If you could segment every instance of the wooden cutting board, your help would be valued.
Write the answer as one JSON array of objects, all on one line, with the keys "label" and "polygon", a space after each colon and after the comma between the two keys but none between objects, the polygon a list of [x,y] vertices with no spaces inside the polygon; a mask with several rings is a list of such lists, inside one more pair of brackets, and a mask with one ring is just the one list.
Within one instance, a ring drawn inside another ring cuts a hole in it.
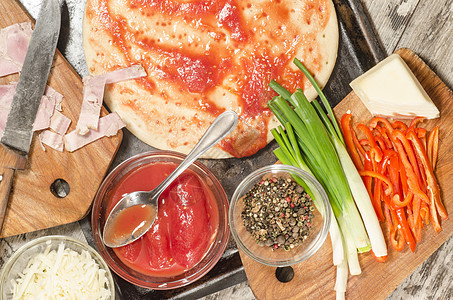
[{"label": "wooden cutting board", "polygon": [[[360,264],[362,268],[362,274],[349,277],[346,299],[384,299],[406,278],[440,246],[453,235],[453,187],[451,183],[453,171],[453,155],[451,149],[453,145],[453,136],[450,132],[453,128],[453,93],[421,59],[409,49],[401,49],[397,51],[407,63],[438,108],[441,113],[441,119],[426,121],[421,125],[430,131],[436,125],[440,125],[440,138],[439,155],[435,174],[441,189],[441,196],[451,219],[442,222],[442,230],[439,234],[435,233],[431,225],[425,226],[422,232],[422,241],[417,244],[415,253],[410,252],[408,245],[402,252],[397,252],[390,245],[388,258],[385,263],[379,263],[374,260],[369,253],[359,255]],[[332,249],[329,237],[315,255],[302,263],[293,266],[294,272],[294,278],[286,283],[279,282],[275,276],[276,268],[262,265],[254,261],[243,252],[239,251],[251,289],[258,299],[335,299],[334,285],[336,276],[336,269],[332,264]],[[345,113],[350,110],[353,116],[354,129],[357,123],[370,121],[371,116],[353,91],[335,107],[334,112],[338,120]]]},{"label": "wooden cutting board", "polygon": [[[108,138],[105,137],[82,148],[72,153],[66,151],[60,152],[48,147],[46,151],[42,150],[35,132],[32,143],[26,170],[16,171],[5,221],[0,237],[10,236],[42,229],[77,221],[84,217],[88,212],[95,195],[122,140],[121,130],[116,136]],[[64,96],[62,104],[63,114],[71,118],[72,122],[68,132],[74,130],[80,111],[82,99],[82,83],[81,79],[59,51],[57,50],[49,78],[48,84]],[[17,0],[0,0],[0,29],[15,23],[30,21],[32,19],[23,6]],[[62,179],[69,184],[69,193],[66,197],[60,198],[51,193],[51,185],[58,179]],[[18,79],[18,74],[0,78],[0,84],[7,84]],[[0,145],[0,159],[4,159],[6,150]],[[108,113],[103,107],[102,116]]]}]

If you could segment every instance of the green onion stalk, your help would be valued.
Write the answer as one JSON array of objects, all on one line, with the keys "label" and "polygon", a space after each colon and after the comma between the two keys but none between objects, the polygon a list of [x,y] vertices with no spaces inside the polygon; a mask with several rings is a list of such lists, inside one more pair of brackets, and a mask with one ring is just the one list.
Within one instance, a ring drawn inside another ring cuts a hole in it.
[{"label": "green onion stalk", "polygon": [[320,103],[316,101],[309,102],[302,91],[298,90],[292,94],[274,80],[269,84],[279,95],[268,102],[268,106],[283,126],[271,131],[280,147],[273,152],[282,163],[296,166],[314,175],[324,188],[329,198],[332,209],[341,231],[351,274],[360,274],[360,268],[358,264],[357,252],[366,252],[372,248],[376,256],[387,256],[387,249],[380,226],[364,184],[345,148],[344,139],[327,99],[312,76],[299,60],[295,59],[294,63],[299,67],[315,88],[327,113],[325,113]]}]

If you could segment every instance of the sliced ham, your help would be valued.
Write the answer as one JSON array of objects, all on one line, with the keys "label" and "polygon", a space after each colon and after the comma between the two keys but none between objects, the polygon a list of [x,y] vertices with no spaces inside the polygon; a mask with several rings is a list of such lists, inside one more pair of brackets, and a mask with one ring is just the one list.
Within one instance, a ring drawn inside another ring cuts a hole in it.
[{"label": "sliced ham", "polygon": [[100,76],[106,76],[106,84],[110,84],[119,82],[143,77],[147,75],[146,71],[143,66],[139,65],[134,65],[132,66],[127,68],[119,69]]},{"label": "sliced ham", "polygon": [[[52,88],[48,86],[45,91],[45,95],[43,95],[33,126],[33,131],[37,131],[49,128],[51,120],[51,118],[59,106],[61,111],[61,104],[63,96]],[[17,83],[13,82],[8,85],[0,85],[0,137],[2,135],[6,124],[7,119],[13,99]]]},{"label": "sliced ham", "polygon": [[50,124],[50,120],[55,110],[55,101],[54,97],[50,97],[46,95],[43,95],[40,105],[37,112],[35,120],[33,124],[33,131],[37,131],[42,130],[49,128]]},{"label": "sliced ham", "polygon": [[[97,76],[89,76],[84,79],[83,97],[81,111],[76,128],[73,132],[65,135],[72,120],[60,113],[63,96],[48,86],[42,98],[33,127],[34,131],[43,130],[39,135],[40,142],[44,149],[43,143],[59,151],[63,151],[63,146],[71,152],[104,136],[112,136],[117,134],[118,130],[126,126],[119,116],[115,112],[99,119],[103,100],[105,85],[146,76],[146,70],[140,65],[134,65],[130,67],[121,69]],[[18,23],[0,30],[0,77],[15,73],[20,72],[25,58],[32,32],[31,23]],[[3,133],[17,83],[0,86],[0,137]]]},{"label": "sliced ham", "polygon": [[42,98],[33,126],[33,131],[37,131],[46,129],[50,127],[51,119],[57,110],[61,111],[61,103],[63,99],[63,95],[59,93],[48,85],[45,90],[45,93]]},{"label": "sliced ham", "polygon": [[41,143],[61,152],[63,152],[64,145],[63,140],[63,135],[57,133],[50,130],[43,130],[39,135],[39,139]]},{"label": "sliced ham", "polygon": [[111,113],[99,119],[98,130],[90,129],[85,135],[81,135],[75,130],[69,133],[64,136],[64,145],[67,151],[72,152],[88,144],[105,136],[111,136],[116,135],[118,131],[126,125],[122,120],[117,113]]},{"label": "sliced ham", "polygon": [[0,30],[0,77],[20,72],[25,58],[32,32],[31,23],[26,22],[24,23],[18,23],[4,28]]},{"label": "sliced ham", "polygon": [[102,106],[104,91],[106,80],[105,76],[100,76],[90,77],[92,76],[83,78],[83,99],[81,111],[77,124],[76,128],[76,132],[81,135],[84,135],[88,133],[90,129],[97,129],[99,120],[100,111]]},{"label": "sliced ham", "polygon": [[66,134],[71,122],[71,119],[67,117],[58,111],[56,110],[53,115],[50,121],[50,129],[51,129],[57,133],[62,135]]},{"label": "sliced ham", "polygon": [[12,83],[8,85],[1,85],[0,88],[0,136],[4,134],[3,133],[6,123],[9,112],[15,91],[17,83]]},{"label": "sliced ham", "polygon": [[81,135],[84,135],[88,133],[90,129],[97,129],[98,127],[100,112],[102,105],[104,93],[105,85],[122,81],[134,79],[146,76],[147,75],[145,69],[140,65],[134,65],[130,67],[117,70],[102,75],[94,76],[88,76],[83,79],[84,88],[83,89],[83,98],[81,111],[76,128],[76,132]]},{"label": "sliced ham", "polygon": [[55,101],[55,109],[59,111],[63,111],[62,110],[61,104],[63,100],[63,95],[57,92],[56,90],[49,86],[47,86],[44,94],[48,96],[53,97]]}]

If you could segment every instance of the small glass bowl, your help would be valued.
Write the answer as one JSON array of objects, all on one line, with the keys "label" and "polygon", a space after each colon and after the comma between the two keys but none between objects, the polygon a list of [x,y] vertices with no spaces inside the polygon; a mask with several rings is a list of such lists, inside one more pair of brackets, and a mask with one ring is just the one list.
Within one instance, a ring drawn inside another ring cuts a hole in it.
[{"label": "small glass bowl", "polygon": [[177,164],[181,163],[185,157],[184,155],[173,151],[156,150],[143,153],[134,156],[121,163],[105,178],[98,191],[93,203],[91,224],[94,237],[95,244],[101,255],[112,270],[117,274],[130,283],[146,288],[158,290],[165,290],[177,288],[187,285],[199,279],[214,267],[223,254],[227,245],[230,234],[230,230],[228,224],[228,215],[229,203],[225,192],[221,184],[210,170],[200,162],[196,161],[188,168],[197,174],[200,178],[210,190],[216,200],[219,218],[219,224],[216,230],[216,234],[211,246],[201,261],[197,263],[194,267],[176,276],[152,276],[138,272],[125,265],[117,256],[112,249],[104,245],[102,240],[104,224],[107,217],[107,208],[111,195],[115,188],[122,178],[142,166],[158,162],[169,162]]},{"label": "small glass bowl", "polygon": [[[327,236],[330,224],[331,214],[329,206],[328,198],[323,188],[317,180],[310,174],[298,168],[292,166],[280,164],[276,164],[263,167],[251,173],[239,184],[234,193],[230,204],[229,217],[229,221],[232,234],[239,248],[254,260],[260,263],[271,266],[280,267],[288,266],[299,263],[307,259],[315,253],[321,247]],[[281,248],[275,250],[271,247],[267,246],[260,246],[246,229],[240,214],[244,211],[244,203],[243,199],[246,194],[252,187],[263,179],[275,177],[280,177],[287,178],[292,176],[293,174],[303,180],[312,191],[317,191],[320,196],[314,204],[315,210],[313,211],[314,215],[308,237],[299,245],[287,251]]]},{"label": "small glass bowl", "polygon": [[65,247],[77,252],[77,253],[81,253],[83,249],[87,251],[99,266],[100,269],[104,270],[108,283],[108,287],[107,287],[111,294],[110,299],[115,299],[115,291],[113,278],[109,268],[97,251],[96,251],[87,244],[67,236],[55,235],[51,236],[46,236],[35,239],[27,243],[18,249],[9,259],[4,266],[0,276],[0,291],[1,299],[13,299],[12,288],[12,282],[17,278],[19,273],[23,271],[26,267],[31,258],[40,253],[43,253],[50,244],[51,250],[57,250],[60,244],[64,243]]}]

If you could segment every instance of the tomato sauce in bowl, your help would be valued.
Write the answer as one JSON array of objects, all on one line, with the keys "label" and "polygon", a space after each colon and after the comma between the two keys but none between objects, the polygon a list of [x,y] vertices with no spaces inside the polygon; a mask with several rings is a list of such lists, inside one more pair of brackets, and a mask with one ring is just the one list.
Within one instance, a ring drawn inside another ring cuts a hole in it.
[{"label": "tomato sauce in bowl", "polygon": [[[204,256],[211,246],[216,234],[218,225],[218,211],[214,196],[199,177],[192,171],[186,169],[162,194],[159,199],[157,218],[152,227],[146,234],[136,241],[128,245],[112,249],[121,261],[132,269],[153,276],[171,276],[178,275],[195,266]],[[108,203],[107,210],[111,211],[124,194],[136,191],[144,191],[151,190],[161,183],[178,165],[170,162],[155,162],[138,168],[123,178],[112,191],[111,201]],[[138,214],[131,220],[121,220],[116,229],[121,232],[124,227],[129,228],[134,222],[138,223],[144,217]]]},{"label": "tomato sauce in bowl", "polygon": [[[126,280],[136,285],[153,289],[171,289],[186,285],[200,278],[214,266],[222,255],[226,247],[230,234],[228,223],[229,202],[221,184],[211,172],[202,164],[196,161],[171,184],[160,196],[157,217],[151,229],[137,241],[119,248],[109,248],[102,243],[102,231],[108,214],[125,193],[152,190],[179,165],[185,156],[172,151],[152,151],[137,155],[125,161],[115,168],[104,180],[94,200],[92,212],[92,228],[96,247],[111,269]],[[147,213],[138,207],[136,213],[128,214],[115,228],[119,234],[131,226],[136,227]]]}]

